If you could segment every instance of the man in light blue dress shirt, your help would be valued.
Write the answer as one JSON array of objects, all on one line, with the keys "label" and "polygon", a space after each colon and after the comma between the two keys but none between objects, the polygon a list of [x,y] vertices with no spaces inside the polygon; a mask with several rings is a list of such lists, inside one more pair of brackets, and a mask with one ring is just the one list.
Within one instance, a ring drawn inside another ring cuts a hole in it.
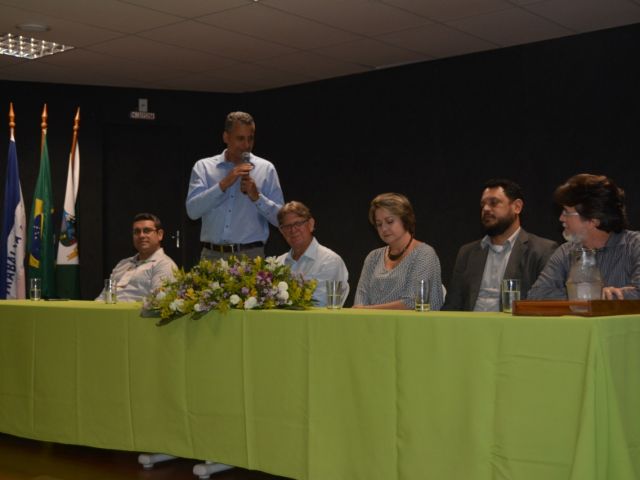
[{"label": "man in light blue dress shirt", "polygon": [[337,280],[342,282],[343,286],[342,304],[349,293],[348,276],[348,271],[341,257],[330,249],[321,245],[314,237],[315,221],[309,209],[302,202],[292,201],[284,205],[278,215],[280,231],[291,248],[289,252],[277,257],[280,263],[290,266],[293,273],[302,275],[306,280],[313,279],[317,280],[317,286],[312,298],[315,306],[326,306],[327,296],[325,281],[330,280]]},{"label": "man in light blue dress shirt", "polygon": [[231,255],[264,256],[264,247],[269,235],[269,223],[278,226],[277,215],[284,202],[283,195],[276,170],[272,163],[251,153],[255,137],[255,123],[250,114],[242,112],[232,112],[226,118],[223,140],[227,147],[221,154],[200,160],[193,166],[186,202],[187,215],[192,219],[201,219],[202,225],[200,238],[202,245],[201,258],[213,259],[225,258]]}]

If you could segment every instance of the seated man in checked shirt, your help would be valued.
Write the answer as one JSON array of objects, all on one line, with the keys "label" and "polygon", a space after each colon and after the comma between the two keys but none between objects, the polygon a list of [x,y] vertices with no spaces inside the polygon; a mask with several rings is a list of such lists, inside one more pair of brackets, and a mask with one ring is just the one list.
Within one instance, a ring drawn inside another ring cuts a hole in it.
[{"label": "seated man in checked shirt", "polygon": [[[154,290],[160,286],[163,280],[174,278],[173,272],[177,267],[173,260],[165,254],[160,244],[164,233],[160,219],[155,215],[148,213],[140,213],[134,217],[132,230],[133,238],[133,244],[138,253],[131,257],[123,259],[116,265],[111,274],[111,278],[117,282],[117,301],[141,301]],[[104,290],[95,300],[103,300]]]},{"label": "seated man in checked shirt", "polygon": [[564,228],[563,236],[568,241],[559,247],[552,256],[529,292],[528,299],[567,299],[567,292],[565,284],[571,267],[573,251],[577,248],[596,249],[596,264],[601,274],[604,286],[602,295],[606,299],[640,299],[640,232],[627,230],[627,221],[624,191],[605,175],[578,174],[556,189],[554,196],[556,202],[562,209],[559,219]]}]

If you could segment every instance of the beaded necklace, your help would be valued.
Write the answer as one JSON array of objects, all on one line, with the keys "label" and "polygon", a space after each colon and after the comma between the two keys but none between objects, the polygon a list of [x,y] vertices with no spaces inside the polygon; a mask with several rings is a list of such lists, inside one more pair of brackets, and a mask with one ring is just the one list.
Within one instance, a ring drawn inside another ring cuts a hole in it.
[{"label": "beaded necklace", "polygon": [[387,250],[387,255],[390,261],[395,261],[402,257],[402,256],[406,251],[410,245],[413,239],[413,236],[411,236],[409,241],[401,251],[397,254],[392,254],[388,245]]}]

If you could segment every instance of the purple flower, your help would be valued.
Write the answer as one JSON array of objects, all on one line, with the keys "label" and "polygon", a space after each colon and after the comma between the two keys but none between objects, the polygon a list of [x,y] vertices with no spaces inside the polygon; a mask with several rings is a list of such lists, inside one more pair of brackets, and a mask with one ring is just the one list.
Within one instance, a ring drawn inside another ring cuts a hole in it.
[{"label": "purple flower", "polygon": [[271,282],[272,278],[272,273],[267,271],[258,271],[256,275],[256,283],[261,284],[267,284]]}]

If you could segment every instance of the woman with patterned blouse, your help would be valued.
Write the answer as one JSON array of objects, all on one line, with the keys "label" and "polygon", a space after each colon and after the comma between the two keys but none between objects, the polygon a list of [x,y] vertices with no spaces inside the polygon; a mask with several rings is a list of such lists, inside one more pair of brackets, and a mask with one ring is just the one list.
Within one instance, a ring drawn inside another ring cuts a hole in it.
[{"label": "woman with patterned blouse", "polygon": [[385,193],[379,195],[372,200],[369,213],[369,221],[375,226],[380,237],[387,246],[371,251],[365,260],[358,284],[353,308],[405,309],[413,309],[416,288],[421,279],[428,282],[430,294],[429,301],[431,310],[439,310],[443,303],[443,293],[439,258],[432,247],[414,238],[415,230],[415,215],[410,202],[404,195],[393,193]]}]

